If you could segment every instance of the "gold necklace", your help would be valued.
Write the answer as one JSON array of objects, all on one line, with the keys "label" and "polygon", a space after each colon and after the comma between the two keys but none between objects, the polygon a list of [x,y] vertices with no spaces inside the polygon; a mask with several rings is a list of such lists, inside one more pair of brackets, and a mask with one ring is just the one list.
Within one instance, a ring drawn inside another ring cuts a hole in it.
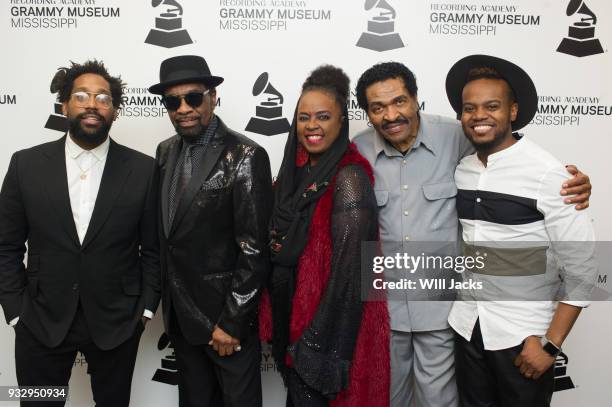
[{"label": "gold necklace", "polygon": [[80,164],[78,160],[74,160],[77,166],[81,172],[79,178],[84,181],[87,177],[87,173],[101,160],[98,160],[96,156],[92,153],[87,151],[88,152],[84,152],[84,154],[91,154],[92,158],[92,162],[87,169],[83,169]]}]

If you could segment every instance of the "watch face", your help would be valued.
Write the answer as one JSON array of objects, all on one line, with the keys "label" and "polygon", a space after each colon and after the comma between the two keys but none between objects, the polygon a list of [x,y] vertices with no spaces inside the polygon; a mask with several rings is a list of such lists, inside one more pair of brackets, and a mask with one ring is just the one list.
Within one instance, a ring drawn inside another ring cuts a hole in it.
[{"label": "watch face", "polygon": [[542,348],[549,354],[554,357],[555,357],[559,354],[560,350],[561,349],[556,348],[552,343],[548,342]]}]

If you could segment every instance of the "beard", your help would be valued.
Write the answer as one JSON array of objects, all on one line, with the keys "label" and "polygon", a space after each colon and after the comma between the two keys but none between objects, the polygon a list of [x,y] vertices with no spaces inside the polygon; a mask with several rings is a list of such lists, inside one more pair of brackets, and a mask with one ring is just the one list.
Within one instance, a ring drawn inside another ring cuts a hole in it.
[{"label": "beard", "polygon": [[199,137],[200,135],[204,133],[205,129],[205,127],[200,124],[198,125],[188,129],[183,128],[177,125],[175,127],[175,131],[176,129],[178,135],[185,138],[190,139],[195,139]]},{"label": "beard", "polygon": [[[75,117],[69,117],[68,120],[70,134],[75,139],[90,145],[100,145],[108,136],[108,134],[112,125],[112,120],[107,120],[102,116],[95,113],[88,112],[80,114]],[[101,123],[97,129],[91,130],[86,129],[81,125],[81,121],[85,115],[97,115]]]},{"label": "beard", "polygon": [[[512,129],[508,126],[495,132],[493,139],[488,141],[482,142],[475,141],[474,137],[468,137],[475,150],[478,152],[483,152],[490,151],[494,149],[503,143],[509,131],[510,133]],[[465,128],[463,133],[469,134]]]},{"label": "beard", "polygon": [[198,117],[198,124],[189,128],[185,128],[180,126],[178,122],[183,118],[177,118],[174,124],[175,129],[178,135],[184,138],[191,139],[196,139],[206,131],[206,127],[201,124]]}]

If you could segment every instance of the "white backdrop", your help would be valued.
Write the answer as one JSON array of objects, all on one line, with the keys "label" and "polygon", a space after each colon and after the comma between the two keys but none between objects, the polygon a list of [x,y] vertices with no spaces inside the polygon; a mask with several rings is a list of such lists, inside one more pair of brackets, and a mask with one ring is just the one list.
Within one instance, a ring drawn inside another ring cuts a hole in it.
[{"label": "white backdrop", "polygon": [[[0,156],[0,175],[3,179],[12,152],[61,137],[62,133],[48,119],[53,113],[55,96],[49,93],[49,83],[57,67],[91,58],[104,60],[112,74],[120,74],[128,84],[126,107],[110,133],[116,141],[152,155],[158,143],[172,134],[173,129],[159,100],[146,92],[147,87],[157,82],[160,60],[185,53],[205,56],[213,73],[226,78],[218,90],[220,101],[217,112],[231,128],[243,132],[263,95],[252,96],[253,83],[265,71],[271,83],[284,97],[283,116],[290,120],[302,81],[312,69],[324,62],[340,66],[351,76],[354,84],[361,72],[376,62],[395,60],[405,63],[415,72],[419,86],[419,99],[425,112],[452,115],[444,90],[444,78],[451,65],[461,57],[475,53],[491,54],[515,61],[530,73],[541,95],[540,112],[524,133],[565,162],[576,164],[589,175],[595,187],[590,210],[599,240],[612,241],[612,217],[606,216],[612,195],[609,182],[612,120],[612,64],[608,49],[612,43],[612,3],[605,0],[585,0],[597,19],[594,36],[603,47],[594,55],[578,57],[555,51],[563,38],[568,36],[568,27],[587,15],[565,15],[569,0],[387,0],[394,10],[395,23],[376,21],[381,9],[365,10],[364,0],[178,0],[184,14],[158,23],[158,31],[144,43],[158,16],[175,7],[164,4],[155,7],[147,0],[3,0],[0,6],[0,44],[3,56],[0,71],[0,120],[3,126]],[[612,356],[608,348],[612,331],[609,301],[593,305],[582,314],[565,346],[569,359],[565,372],[558,370],[559,382],[568,389],[554,393],[553,406],[607,406],[612,395]],[[173,380],[172,366],[164,360],[173,350],[157,348],[162,329],[158,316],[143,335],[134,378],[132,401],[134,406],[177,406],[176,386],[151,379],[165,365],[164,382]],[[265,406],[284,406],[284,392],[268,352],[262,356]],[[7,327],[0,330],[0,385],[14,385],[13,330]],[[72,406],[92,406],[85,361],[80,358],[74,368],[70,394]],[[275,174],[281,162],[286,133],[270,136],[244,132],[268,150]],[[368,125],[353,97],[351,101],[352,135]],[[369,30],[360,46],[356,45],[363,33]],[[599,285],[610,290],[608,281]],[[51,121],[62,123],[61,116]],[[177,27],[179,21],[186,33]]]}]

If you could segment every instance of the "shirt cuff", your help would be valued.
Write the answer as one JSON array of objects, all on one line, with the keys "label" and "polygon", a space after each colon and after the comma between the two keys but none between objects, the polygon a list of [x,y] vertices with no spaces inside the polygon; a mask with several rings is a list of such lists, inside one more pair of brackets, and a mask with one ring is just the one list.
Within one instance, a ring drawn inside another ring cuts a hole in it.
[{"label": "shirt cuff", "polygon": [[577,307],[584,308],[588,307],[591,303],[590,301],[560,301],[560,302],[565,304],[570,305]]},{"label": "shirt cuff", "polygon": [[150,310],[145,309],[143,313],[143,316],[149,319],[152,319],[154,315]]},{"label": "shirt cuff", "polygon": [[19,317],[16,317],[9,322],[9,326],[13,327],[18,323],[19,319]]}]

